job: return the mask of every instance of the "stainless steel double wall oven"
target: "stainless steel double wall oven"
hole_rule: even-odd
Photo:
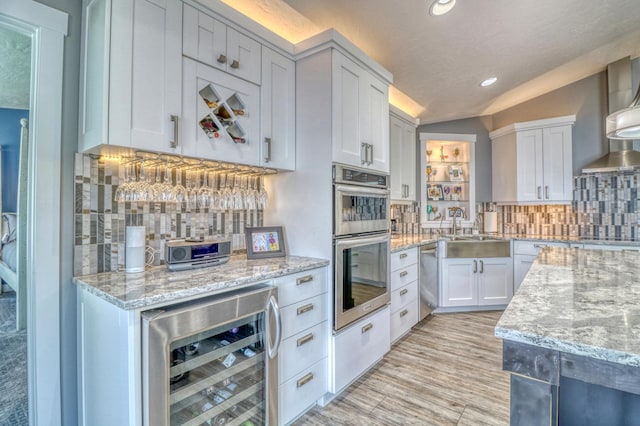
[[[382,174],[336,164],[333,168],[334,215],[333,219],[334,271],[334,330],[337,331],[364,316],[388,304],[390,300],[390,243],[389,222],[390,208],[389,175]]]

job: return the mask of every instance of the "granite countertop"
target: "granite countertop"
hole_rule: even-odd
[[[74,277],[73,282],[79,287],[123,309],[137,309],[159,304],[193,298],[199,295],[210,294],[246,285],[328,265],[329,260],[293,256],[265,259],[248,260],[243,256],[232,256],[229,262],[222,265],[184,271],[170,272],[163,266],[149,268],[144,272],[136,274],[128,274],[124,272],[113,272]]]
[[[640,285],[636,282],[640,268],[640,253],[596,250],[580,250],[565,248],[544,248],[539,254],[526,277],[496,326],[494,335],[507,340],[636,367],[640,366]]]
[[[427,236],[416,234],[400,234],[396,235],[392,235],[391,240],[391,253],[399,251],[417,247],[421,245],[429,242],[433,242],[437,241],[437,238],[431,238]]]

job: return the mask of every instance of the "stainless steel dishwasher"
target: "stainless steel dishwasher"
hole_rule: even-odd
[[[438,307],[439,294],[438,287],[438,271],[437,242],[431,242],[421,245],[420,250],[420,275],[419,279],[420,289],[420,320],[424,319],[429,314]]]

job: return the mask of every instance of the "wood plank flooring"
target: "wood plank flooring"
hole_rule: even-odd
[[[372,426],[407,425],[509,425],[509,373],[502,372],[502,340],[493,336],[493,330],[502,312],[478,312],[473,313],[439,314],[428,317],[397,343],[378,365],[358,380],[337,398],[325,407],[315,407],[293,424],[297,426],[308,425],[365,425]]]

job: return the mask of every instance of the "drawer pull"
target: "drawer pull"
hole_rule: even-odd
[[[406,271],[402,271],[399,275],[401,276],[399,277],[404,277],[408,275],[408,272]]]
[[[230,65],[231,68],[235,69],[239,68],[240,65],[238,60],[233,60],[231,64]]]
[[[400,316],[401,318],[407,315],[408,314],[408,310],[406,309],[400,312]]]
[[[223,64],[227,62],[227,58],[226,55],[222,54],[221,53],[217,59],[217,62],[221,64]]]
[[[371,323],[369,323],[362,327],[361,332],[363,334],[367,332],[373,328],[373,324]]]
[[[299,285],[307,283],[313,281],[313,276],[311,275],[306,275],[308,276],[301,277],[296,280],[296,285]]]
[[[548,247],[548,245],[546,244],[534,244],[533,246],[534,248],[538,248],[539,249]]]
[[[403,296],[408,293],[408,289],[404,289],[400,291],[400,296]]]
[[[399,257],[400,259],[404,259],[404,258],[408,257],[408,254],[404,253],[400,254]]]
[[[301,315],[314,309],[314,305],[311,303],[298,308],[297,309],[297,315]]]
[[[297,340],[297,347],[303,346],[305,344],[310,342],[314,340],[314,336],[313,333],[310,333],[302,337]]]
[[[297,388],[299,388],[303,386],[313,380],[314,376],[312,372],[310,372],[303,377],[297,381]]]

